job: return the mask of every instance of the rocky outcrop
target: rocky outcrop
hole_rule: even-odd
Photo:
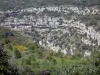
[[[94,46],[100,45],[100,39],[99,37],[100,33],[96,31],[92,25],[87,23],[90,21],[87,17],[88,15],[92,17],[89,18],[93,17],[91,16],[100,15],[100,11],[98,7],[94,6],[95,7],[85,7],[84,9],[80,7],[71,5],[64,5],[60,6],[51,6],[35,8],[31,7],[32,8],[21,9],[21,11],[19,12],[17,12],[16,16],[10,16],[6,19],[4,23],[1,24],[2,26],[10,28],[16,30],[26,30],[26,31],[29,35],[33,36],[35,41],[41,45],[48,47],[52,49],[56,52],[60,49],[61,49],[63,53],[68,54],[73,54],[77,51],[75,50],[81,50],[85,47],[86,47],[85,50],[89,50]],[[7,11],[6,13],[10,12],[11,13],[13,11]],[[20,14],[21,18],[18,17]],[[89,47],[87,49],[86,45],[87,46]],[[83,51],[84,53],[86,52],[84,51]],[[94,22],[93,24],[95,24]],[[86,19],[88,20],[85,20]],[[34,33],[35,32],[37,33]]]

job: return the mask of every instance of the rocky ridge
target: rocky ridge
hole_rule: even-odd
[[[91,16],[100,15],[100,10],[97,6],[91,7],[86,7],[84,8],[78,7],[71,5],[64,5],[60,6],[50,6],[46,7],[34,8],[33,7],[19,10],[14,12],[12,11],[6,11],[6,15],[8,15],[8,16],[1,25],[2,26],[7,27],[14,30],[26,30],[25,33],[26,34],[33,36],[33,39],[39,44],[50,48],[57,52],[60,50],[64,53],[67,54],[75,54],[77,50],[78,50],[84,53],[88,50],[89,51],[91,51],[93,47],[98,46],[99,48],[100,43],[100,39],[99,34],[100,36],[99,28],[98,31],[97,31],[94,29],[95,23],[91,23],[89,19],[89,21],[83,21],[86,20],[87,18],[87,16]],[[1,14],[5,14],[2,12],[1,10]],[[98,26],[99,26],[99,22],[98,21]],[[84,52],[83,50],[84,48]],[[84,18],[85,16],[85,19]]]

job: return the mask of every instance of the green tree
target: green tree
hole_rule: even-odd
[[[19,51],[18,50],[15,50],[14,54],[15,52],[15,56],[17,59],[22,57],[21,56],[21,55]]]
[[[16,68],[9,65],[8,60],[9,58],[7,57],[9,57],[6,52],[3,51],[3,47],[1,45],[0,47],[0,75],[19,75],[18,70]]]

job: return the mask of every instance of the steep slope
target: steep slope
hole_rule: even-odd
[[[50,5],[67,5],[67,4],[71,5],[82,6],[82,7],[87,6],[91,6],[100,5],[100,1],[98,0],[93,1],[95,0],[1,0],[0,3],[0,9],[4,10],[8,10],[12,9],[10,10],[14,9],[15,10],[21,8],[35,7],[47,6]]]
[[[0,3],[0,46],[3,46],[3,51],[6,52],[9,57],[9,59],[5,59],[8,65],[9,63],[11,67],[14,67],[18,69],[18,74],[23,75],[75,75],[100,75],[100,23],[100,8],[99,3],[100,5],[100,0],[1,0]],[[0,65],[2,66],[2,61],[0,61]],[[3,67],[0,67],[1,71]],[[1,55],[3,55],[2,52]]]
[[[7,56],[3,56],[2,59],[4,59],[5,60],[1,61],[1,57],[0,58],[0,66],[2,66],[5,68],[0,67],[0,74],[9,75],[51,75],[63,75],[67,74],[72,75],[82,75],[86,74],[91,75],[91,74],[98,75],[100,74],[99,70],[100,68],[100,60],[98,60],[100,56],[100,55],[99,51],[93,51],[92,56],[88,58],[89,57],[83,58],[83,57],[80,52],[77,52],[77,54],[72,56],[65,55],[60,51],[57,53],[56,53],[51,50],[46,49],[28,40],[31,40],[28,37],[24,36],[21,34],[15,31],[11,31],[11,30],[6,28],[0,27],[0,46],[3,46],[3,51],[6,52],[6,53],[9,57],[8,61],[5,57]],[[17,67],[13,69],[11,68],[7,69],[7,64],[8,62],[11,66],[12,67]],[[1,70],[4,69],[4,71],[2,74]],[[2,62],[4,63],[5,67],[3,66]],[[6,74],[4,73],[9,72]],[[3,52],[2,55],[4,55]],[[23,36],[23,40],[22,38]],[[1,48],[0,50],[1,52]],[[6,64],[5,62],[6,60]],[[89,59],[86,59],[87,58]]]
[[[14,11],[8,11],[6,12],[9,16],[5,19],[3,23],[1,23],[2,26],[10,28],[15,30],[19,30],[25,32],[25,36],[27,33],[36,43],[46,47],[48,47],[52,49],[56,52],[59,50],[63,50],[61,51],[66,54],[70,54],[72,55],[76,53],[78,51],[82,52],[83,56],[86,51],[92,51],[94,47],[98,47],[96,48],[99,49],[100,41],[100,39],[99,34],[100,36],[99,29],[100,11],[98,7],[99,6],[88,7],[84,7],[84,8],[71,5],[62,5],[60,6],[51,6],[35,8],[34,7],[23,9],[18,12],[17,11],[13,12]]]

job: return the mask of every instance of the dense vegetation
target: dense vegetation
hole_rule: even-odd
[[[19,34],[18,32],[12,31],[8,29],[1,27],[0,28],[0,75],[100,75],[100,51],[98,51],[95,49],[92,53],[91,57],[83,57],[80,52],[77,52],[76,55],[71,56],[65,55],[60,51],[57,53],[53,52],[53,51],[46,48],[40,46],[33,42],[30,42],[33,40],[29,38],[24,36],[23,34]]]

